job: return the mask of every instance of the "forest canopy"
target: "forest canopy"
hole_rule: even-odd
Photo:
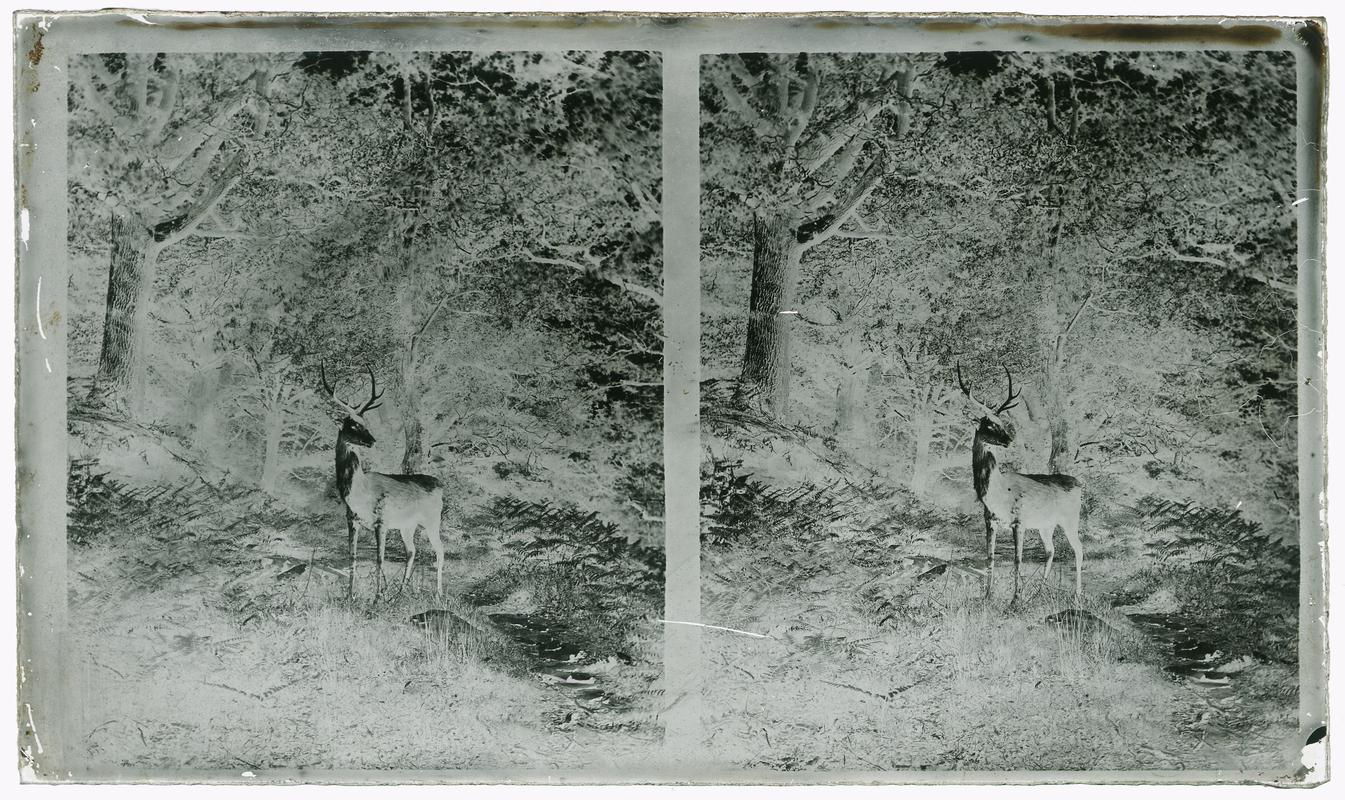
[[[861,463],[917,488],[965,460],[971,431],[952,371],[958,364],[987,395],[1003,391],[1005,367],[1023,389],[1021,469],[1079,474],[1102,492],[1132,498],[1159,489],[1212,505],[1235,505],[1288,540],[1296,538],[1296,246],[1293,220],[1295,76],[1292,54],[1266,52],[1110,52],[1066,54],[951,52],[919,55],[749,54],[705,58],[702,106],[706,378],[733,380],[739,401],[756,401],[783,418],[833,433]]]
[[[317,52],[286,55],[112,54],[86,56],[71,63],[71,293],[76,310],[70,346],[74,402],[126,414],[180,433],[215,464],[280,496],[331,471],[331,399],[323,397],[317,374],[323,365],[347,399],[368,391],[371,373],[391,399],[376,415],[382,435],[374,456],[380,466],[414,472],[433,464],[467,482],[476,473],[531,476],[533,500],[572,491],[636,538],[662,534],[645,520],[661,514],[661,296],[658,61],[645,53],[433,53]],[[455,495],[483,501],[501,490],[476,482]]]

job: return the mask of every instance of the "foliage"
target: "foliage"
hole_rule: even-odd
[[[659,612],[664,590],[664,562],[662,549],[628,539],[618,526],[600,518],[597,512],[585,512],[567,503],[526,501],[511,497],[496,498],[488,510],[506,537],[505,548],[518,562],[507,570],[516,580],[530,585],[537,605],[549,614],[593,631],[608,645],[624,645],[622,639],[638,620]]]
[[[1189,501],[1181,502],[1148,497],[1136,508],[1145,520],[1150,536],[1147,545],[1155,559],[1152,571],[1154,584],[1173,590],[1185,613],[1203,621],[1225,638],[1236,654],[1253,654],[1297,664],[1299,583],[1299,554],[1296,540],[1283,541],[1244,517],[1240,510],[1203,507]]]

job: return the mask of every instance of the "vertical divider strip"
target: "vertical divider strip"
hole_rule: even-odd
[[[701,751],[701,643],[700,610],[699,501],[699,320],[700,306],[699,253],[699,56],[693,52],[664,51],[663,70],[663,145],[664,371],[665,549],[666,557],[664,643],[664,751],[671,765],[695,766]]]

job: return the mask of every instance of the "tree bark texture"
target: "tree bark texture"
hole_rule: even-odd
[[[420,391],[418,377],[415,371],[415,356],[417,337],[412,336],[402,354],[400,382],[402,398],[400,403],[405,444],[402,472],[406,474],[420,473],[423,467],[425,452],[425,441],[424,428],[420,417],[419,402]]]
[[[140,344],[158,249],[149,229],[137,215],[119,210],[111,216],[111,252],[103,338],[98,367],[89,398],[90,402],[117,411],[126,412],[135,387],[143,377],[143,353]]]
[[[1064,299],[1067,295],[1069,278],[1061,267],[1060,246],[1064,223],[1064,207],[1067,198],[1063,188],[1056,191],[1056,217],[1049,232],[1046,252],[1047,260],[1043,276],[1041,309],[1043,325],[1042,353],[1045,364],[1045,412],[1050,432],[1051,446],[1047,469],[1052,474],[1066,474],[1072,466],[1073,450],[1069,441],[1070,430],[1064,386],[1065,359],[1064,338],[1067,332],[1063,315]]]
[[[756,215],[754,222],[754,254],[747,334],[739,392],[740,397],[758,402],[778,416],[784,413],[788,405],[790,386],[790,326],[793,315],[780,313],[792,310],[796,288],[801,251],[797,241],[798,215],[787,211],[775,211]]]
[[[1069,422],[1063,410],[1053,413],[1050,421],[1051,449],[1048,464],[1048,469],[1051,474],[1069,474],[1073,467],[1074,461],[1074,450],[1071,443],[1071,434]]]

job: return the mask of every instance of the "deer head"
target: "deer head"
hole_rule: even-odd
[[[986,444],[1002,447],[1008,446],[1014,439],[1013,425],[1000,415],[1004,412],[1017,406],[1017,400],[1022,391],[1014,392],[1012,376],[1007,367],[1003,367],[1008,381],[1008,389],[1006,399],[996,408],[992,410],[989,406],[980,401],[971,393],[964,380],[958,363],[956,370],[959,387],[973,407],[980,412],[976,437]]]
[[[320,368],[322,387],[327,397],[345,414],[339,422],[342,427],[338,438],[356,446],[367,447],[372,446],[375,440],[368,428],[363,414],[381,405],[380,399],[383,394],[377,388],[375,376],[371,369],[366,367],[371,382],[370,398],[364,404],[357,408],[341,400],[336,394],[325,373],[325,363]]]

